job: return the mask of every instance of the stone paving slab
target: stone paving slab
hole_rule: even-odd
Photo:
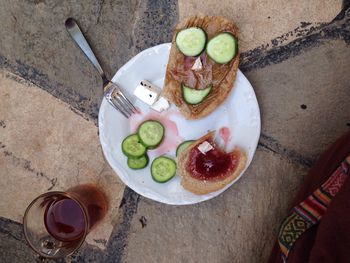
[[[292,1],[284,0],[225,0],[220,2],[211,0],[203,2],[196,0],[179,0],[179,15],[180,19],[200,13],[212,15],[218,15],[231,19],[238,25],[240,42],[239,44],[240,50],[244,52],[255,48],[259,46],[270,47],[277,43],[281,44],[285,44],[299,37],[306,32],[332,20],[341,10],[342,4],[342,0],[322,0],[324,1],[312,0],[307,1],[301,0],[296,0]]]
[[[350,62],[350,52],[349,45],[342,40],[332,40],[308,50],[304,50],[301,54],[275,65],[256,70],[249,71],[246,75],[251,82],[255,89],[261,110],[262,120],[262,133],[267,136],[264,140],[268,142],[270,137],[276,140],[288,150],[299,154],[300,161],[309,162],[317,157],[324,149],[328,145],[348,130],[350,111],[348,99],[350,98]]]
[[[112,217],[113,231],[105,250],[86,244],[66,262],[153,262],[157,260],[175,262],[263,262],[269,252],[280,221],[286,213],[288,203],[296,191],[313,160],[327,145],[350,126],[349,113],[345,98],[349,97],[348,81],[350,30],[350,0],[340,1],[296,1],[300,4],[291,6],[289,1],[236,1],[226,0],[220,3],[209,0],[204,4],[199,1],[149,1],[113,1],[107,0],[59,3],[53,0],[8,1],[0,0],[2,7],[0,11],[0,66],[25,78],[36,84],[35,89],[42,89],[67,103],[63,112],[74,112],[78,117],[71,116],[67,119],[89,119],[96,124],[99,103],[101,98],[100,81],[98,75],[70,40],[63,26],[64,21],[69,15],[76,18],[109,76],[137,52],[159,43],[168,42],[171,38],[171,29],[178,19],[198,12],[223,15],[236,21],[241,30],[241,43],[242,59],[240,67],[255,87],[262,111],[263,130],[258,150],[251,167],[238,183],[217,198],[198,205],[182,207],[167,206],[142,198],[127,188],[121,201],[118,213]],[[0,261],[5,262],[17,262],[32,262],[32,253],[24,246],[21,225],[0,216]],[[18,128],[29,127],[30,123],[23,122]],[[30,142],[25,154],[34,149]],[[22,154],[18,146],[13,146],[17,154]],[[53,108],[59,101],[54,99]],[[35,136],[29,140],[35,142]]]
[[[64,22],[67,17],[74,17],[78,22],[106,72],[107,76],[112,77],[118,68],[139,51],[157,44],[168,42],[171,38],[171,30],[177,17],[177,1],[160,0],[156,1],[111,1],[107,0],[75,2],[58,2],[54,0],[11,1],[0,0],[0,32],[2,36],[0,40],[0,67],[16,74],[34,83],[30,88],[45,90],[57,98],[67,103],[63,111],[79,115],[73,118],[89,119],[96,124],[99,104],[101,100],[101,83],[98,74],[72,42],[64,27]],[[138,195],[126,188],[120,204],[113,205],[119,212],[111,217],[113,225],[112,236],[107,244],[106,239],[98,240],[98,246],[103,248],[108,247],[103,251],[95,246],[85,245],[72,257],[66,260],[73,262],[120,262],[125,245],[130,220],[137,206]],[[16,255],[16,249],[23,246],[23,239],[13,238],[13,235],[22,236],[21,227],[16,227],[16,222],[0,217],[0,262],[13,262],[12,255]],[[15,258],[15,262],[27,262],[31,255],[23,256],[31,250],[24,249],[22,254]],[[52,107],[57,107],[57,101],[47,100]],[[119,196],[117,191],[113,195],[117,204]],[[94,134],[97,138],[97,129],[95,125]],[[93,141],[95,146],[99,147],[98,141]],[[1,251],[7,249],[12,249],[5,253]],[[31,193],[34,197],[37,188]],[[18,245],[9,246],[9,243]],[[51,161],[46,158],[46,162]]]
[[[350,96],[349,81],[349,43],[345,34],[344,39],[338,39],[339,34],[331,33],[338,21],[330,29],[324,28],[323,32],[309,31],[303,45],[303,38],[299,40],[290,40],[290,44],[280,45],[275,58],[259,67],[254,67],[255,60],[251,60],[242,69],[254,86],[261,109],[262,119],[262,135],[257,153],[251,166],[241,180],[222,195],[205,203],[189,207],[169,207],[141,198],[131,226],[125,262],[150,262],[154,260],[158,262],[266,262],[281,220],[286,215],[289,200],[294,196],[309,167],[315,159],[328,145],[349,128],[350,109],[347,102]],[[349,24],[343,20],[337,25],[347,31]],[[258,54],[263,55],[258,59],[264,59],[264,51],[259,50]],[[243,57],[251,55],[249,50]],[[322,33],[326,37],[322,40]]]
[[[158,203],[142,198],[139,204],[137,212],[133,218],[124,262],[188,262],[221,262],[265,262],[271,249],[280,221],[284,215],[290,198],[295,194],[307,170],[307,167],[293,163],[269,151],[259,148],[250,167],[239,181],[218,197],[200,204],[188,206],[170,206]]]
[[[5,71],[0,71],[0,95],[1,99],[0,110],[0,190],[0,216],[16,221],[21,223],[25,209],[34,198],[43,192],[58,190],[63,191],[75,185],[86,183],[95,183],[103,189],[109,201],[109,210],[104,221],[95,228],[87,238],[87,242],[104,249],[113,229],[113,222],[117,214],[124,190],[124,186],[104,160],[97,133],[97,128],[93,122],[86,120],[72,111],[68,105],[30,83],[17,76]]]
[[[111,78],[121,66],[140,51],[144,49],[160,43],[171,42],[171,29],[176,20],[177,12],[176,0],[139,1],[135,0],[125,1],[101,0],[67,1],[45,0],[32,0],[28,1],[14,0],[1,0],[0,17],[1,23],[0,32],[1,38],[0,47],[0,66],[5,67],[31,81],[56,97],[68,103],[73,107],[96,122],[102,94],[102,81],[97,72],[72,41],[65,28],[64,23],[68,17],[74,17],[95,53],[101,64],[107,76]]]
[[[16,240],[2,233],[0,233],[0,240],[2,241],[0,247],[1,252],[0,253],[0,258],[5,259],[13,259],[18,258],[23,262],[31,263],[35,263],[35,256],[31,251],[29,247],[22,241],[18,242],[18,240]],[[6,262],[10,262],[10,260],[8,261],[4,261]]]

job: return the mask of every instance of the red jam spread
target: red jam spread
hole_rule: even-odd
[[[231,174],[236,168],[239,160],[239,156],[237,152],[231,153],[226,153],[220,149],[216,147],[212,141],[207,141],[215,148],[203,154],[196,146],[192,149],[189,155],[189,160],[186,168],[189,173],[195,178],[203,180],[209,180],[221,178],[225,177]]]

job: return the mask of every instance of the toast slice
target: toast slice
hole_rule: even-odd
[[[207,35],[207,42],[221,32],[227,32],[231,34],[238,40],[237,30],[234,24],[225,18],[212,16],[196,16],[187,19],[179,23],[176,27],[174,31],[170,53],[166,73],[164,87],[162,92],[163,96],[173,103],[178,107],[181,114],[187,119],[198,119],[208,115],[216,109],[226,98],[232,89],[239,63],[239,51],[231,61],[225,64],[218,64],[208,57],[205,51],[200,55],[203,67],[199,70],[193,70],[192,67],[196,59],[195,57],[187,57],[180,52],[175,43],[177,34],[180,30],[191,27],[198,27],[203,29]],[[212,89],[208,96],[201,102],[195,105],[187,104],[184,100],[181,88],[182,84],[197,89],[205,89],[208,85],[212,84]]]
[[[232,152],[224,154],[231,156],[232,163],[234,161],[233,167],[231,167],[219,175],[213,176],[214,177],[206,176],[202,176],[197,173],[197,174],[191,170],[191,166],[194,162],[192,158],[195,151],[197,151],[199,145],[200,145],[205,141],[209,142],[216,150],[223,152],[214,142],[214,132],[210,132],[199,139],[192,144],[186,149],[182,152],[181,152],[177,158],[177,174],[179,174],[181,178],[181,184],[184,188],[193,193],[200,195],[205,194],[216,191],[231,183],[234,179],[238,177],[245,167],[247,158],[244,152],[238,148],[235,148]],[[198,152],[197,152],[197,154],[203,154]]]

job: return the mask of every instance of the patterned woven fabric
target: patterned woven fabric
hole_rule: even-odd
[[[326,211],[333,197],[337,194],[344,183],[350,172],[349,165],[349,161],[345,160],[333,173],[328,180],[317,189],[298,205],[293,208],[290,215],[284,220],[280,229],[278,240],[281,251],[283,261],[287,262],[288,255],[296,240],[307,230],[318,222]]]

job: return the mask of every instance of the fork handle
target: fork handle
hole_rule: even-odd
[[[68,32],[74,41],[97,70],[101,76],[101,77],[103,81],[104,85],[109,82],[106,76],[92,50],[90,46],[86,40],[84,36],[76,22],[73,18],[68,18],[65,23],[66,28]]]

